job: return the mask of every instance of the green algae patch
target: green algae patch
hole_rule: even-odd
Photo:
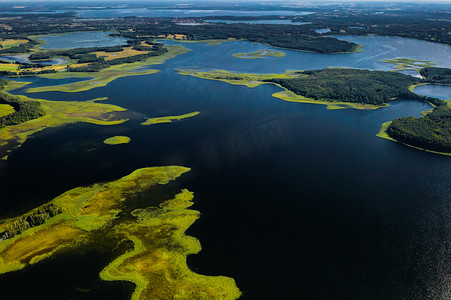
[[[394,64],[396,65],[394,71],[399,71],[412,70],[418,72],[423,68],[430,67],[434,67],[436,64],[426,60],[420,60],[404,58],[396,58],[394,59],[390,59],[382,60],[379,62]]]
[[[11,106],[7,104],[0,104],[0,117],[6,116],[15,112],[14,108]]]
[[[273,97],[289,102],[316,104],[325,105],[329,107],[329,109],[344,109],[348,108],[357,109],[366,109],[372,110],[388,106],[390,105],[382,105],[380,106],[368,104],[334,101],[335,102],[317,100],[299,95],[278,84],[269,81],[275,79],[288,79],[302,77],[307,77],[307,75],[301,74],[296,71],[287,71],[286,73],[276,74],[259,74],[237,73],[221,70],[204,71],[188,70],[178,70],[180,75],[186,75],[204,79],[220,81],[235,85],[243,85],[253,89],[263,84],[272,84],[278,86],[284,90],[284,91],[272,94]]]
[[[128,207],[138,199],[148,196],[150,191],[174,180],[191,169],[183,167],[170,166],[139,169],[116,181],[72,189],[46,204],[58,209],[59,214],[48,218],[41,225],[27,228],[15,236],[9,238],[2,234],[18,224],[18,220],[25,219],[24,216],[0,221],[0,274],[11,272],[50,258],[62,249],[75,249],[89,243],[95,247],[100,234],[119,244],[124,241],[130,241],[133,245],[132,249],[114,259],[100,273],[101,279],[111,281],[127,281],[137,285],[131,299],[237,299],[242,295],[232,278],[221,276],[205,276],[194,273],[188,267],[186,261],[187,255],[198,253],[201,249],[199,241],[193,237],[185,235],[185,231],[199,218],[200,212],[188,209],[193,203],[193,193],[184,189],[170,198],[160,195],[158,199],[152,199],[145,203],[154,202],[152,207],[134,209],[129,212]]]
[[[7,154],[25,142],[27,138],[36,133],[46,129],[82,122],[98,125],[115,125],[123,123],[128,119],[119,119],[118,114],[127,110],[118,106],[108,104],[98,103],[94,100],[83,102],[55,101],[33,99],[23,96],[18,96],[24,101],[37,101],[41,103],[42,107],[45,112],[44,116],[16,125],[0,128],[0,155],[6,160]]]
[[[114,145],[125,144],[129,143],[131,141],[130,137],[124,136],[116,136],[109,138],[105,140],[104,141],[103,143],[110,145]]]
[[[260,74],[240,73],[236,73],[223,70],[202,71],[188,70],[178,70],[180,75],[187,75],[203,79],[214,80],[220,81],[235,85],[243,85],[252,88],[259,86],[263,84],[271,84],[271,82],[264,82],[264,80],[268,80],[276,78],[292,78],[303,75],[296,75],[294,71],[288,71],[282,74]]]
[[[174,121],[181,121],[181,120],[189,118],[194,117],[200,114],[200,112],[198,111],[194,111],[196,112],[193,112],[181,115],[173,116],[169,116],[150,118],[148,119],[144,122],[140,124],[143,125],[150,125],[164,123],[170,123]]]
[[[234,57],[242,59],[260,59],[269,57],[273,57],[278,58],[284,57],[287,55],[283,52],[274,50],[259,50],[254,52],[248,53],[239,53],[233,54]]]
[[[143,67],[150,65],[161,64],[172,58],[185,53],[189,51],[189,50],[180,45],[167,45],[168,52],[160,56],[151,57],[143,61],[132,63],[116,65],[103,69],[98,72],[61,72],[39,75],[39,77],[54,79],[60,79],[73,77],[80,78],[87,78],[87,80],[73,83],[53,86],[47,86],[27,89],[27,93],[47,92],[51,91],[68,92],[78,92],[85,91],[100,87],[104,87],[114,80],[122,77],[153,74],[159,72],[158,70],[138,70]]]
[[[407,144],[399,141],[393,138],[388,135],[387,130],[392,121],[388,122],[386,122],[382,124],[380,131],[376,134],[377,137],[385,139],[391,141],[396,142],[409,147],[419,150],[435,154],[443,155],[447,156],[451,156],[451,153],[441,152],[424,149],[423,148]]]
[[[221,276],[205,276],[194,273],[188,267],[186,263],[187,255],[199,253],[201,247],[197,239],[185,235],[185,231],[199,218],[199,212],[188,209],[192,204],[193,194],[187,190],[183,190],[173,198],[164,202],[158,208],[134,210],[131,214],[136,219],[116,226],[113,230],[118,235],[133,242],[133,249],[119,257],[101,271],[100,275],[101,279],[111,281],[128,281],[134,283],[136,287],[131,299],[238,299],[241,294],[233,279]]]

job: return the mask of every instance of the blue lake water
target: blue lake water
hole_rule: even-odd
[[[117,178],[141,167],[176,164],[191,167],[192,171],[175,183],[175,189],[187,188],[195,193],[195,209],[202,211],[201,217],[187,233],[200,239],[202,252],[188,257],[189,266],[195,271],[207,275],[224,275],[233,277],[244,294],[243,299],[439,299],[447,290],[447,240],[449,233],[451,183],[451,161],[448,157],[427,153],[375,137],[382,123],[404,116],[420,116],[420,112],[432,108],[427,104],[406,99],[392,102],[390,107],[376,110],[327,110],[325,106],[285,102],[270,96],[281,89],[270,84],[252,88],[179,75],[175,68],[220,69],[242,72],[266,73],[297,69],[313,69],[331,66],[391,70],[395,67],[379,60],[400,57],[430,60],[439,66],[450,67],[451,46],[393,37],[348,37],[341,38],[363,44],[363,53],[327,55],[280,49],[286,57],[251,60],[234,58],[233,54],[276,48],[243,41],[227,42],[212,47],[204,43],[182,43],[192,51],[151,68],[161,70],[157,74],[119,78],[105,87],[77,93],[48,92],[28,95],[33,97],[54,100],[80,100],[108,97],[107,102],[129,109],[130,122],[109,127],[81,124],[47,130],[37,134],[11,155],[4,167],[0,165],[1,214],[6,215],[35,206],[71,188]],[[5,297],[26,299],[42,290],[50,290],[61,299],[72,298],[106,297],[110,299],[126,299],[131,287],[117,283],[106,283],[98,280],[98,272],[109,260],[104,254],[88,251],[81,253],[67,253],[13,274],[0,276],[0,289]],[[141,126],[146,117],[180,114],[200,110],[200,116],[177,123]],[[131,136],[131,144],[114,147],[103,144],[103,140],[114,135]],[[415,90],[430,95],[440,94],[426,85]],[[55,84],[58,80],[31,79],[37,85]],[[75,285],[91,291],[86,294],[76,293]],[[24,290],[23,282],[33,282]],[[26,88],[15,92],[25,94]]]
[[[205,20],[205,22],[210,23],[216,23],[235,24],[239,23],[250,24],[283,24],[294,25],[298,25],[311,24],[308,22],[293,22],[290,20],[232,20],[220,19],[216,19],[214,20]]]
[[[427,96],[434,97],[444,100],[446,100],[451,99],[451,86],[449,85],[423,85],[425,86],[421,86],[415,87],[414,92],[418,94]]]
[[[127,39],[120,37],[110,37],[108,32],[73,32],[75,33],[70,33],[54,35],[42,36],[38,38],[44,41],[48,44],[41,45],[40,47],[44,49],[80,48],[99,47],[122,45],[126,44]]]
[[[284,15],[289,16],[310,14],[312,12],[292,11],[288,10],[256,11],[226,10],[207,10],[185,9],[131,9],[112,9],[90,10],[74,10],[77,12],[77,16],[86,18],[97,17],[123,17],[127,16],[148,17],[192,17],[215,16],[257,16],[280,15]]]

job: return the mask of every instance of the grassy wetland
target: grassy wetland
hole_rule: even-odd
[[[140,124],[146,126],[151,125],[163,123],[171,123],[174,121],[181,121],[181,120],[194,117],[200,114],[201,113],[197,111],[189,113],[180,115],[172,116],[168,116],[149,118],[144,122]]]
[[[130,137],[124,136],[113,136],[115,137],[111,137],[104,140],[103,143],[109,145],[113,145],[126,144],[130,143],[131,139]]]
[[[258,50],[258,51],[247,53],[239,53],[233,54],[234,57],[242,59],[260,59],[269,57],[273,57],[278,58],[284,57],[287,55],[283,52],[274,50]]]
[[[92,78],[84,81],[68,84],[52,86],[46,86],[28,89],[27,93],[33,93],[54,91],[67,92],[78,92],[90,90],[99,87],[105,86],[109,83],[118,78],[129,76],[145,75],[157,73],[157,70],[139,70],[141,67],[154,64],[161,64],[170,59],[190,51],[180,45],[169,46],[166,46],[169,51],[160,56],[151,57],[143,61],[136,62],[111,66],[96,72],[60,72],[56,73],[39,75],[40,77],[52,79],[60,79],[73,77],[80,78]]]
[[[53,101],[37,99],[33,99],[23,96],[18,96],[22,102],[37,101],[40,105],[45,113],[43,116],[15,125],[0,128],[0,154],[3,159],[7,159],[9,153],[13,150],[17,148],[27,140],[30,136],[47,128],[57,127],[81,122],[99,125],[115,125],[123,123],[128,120],[120,117],[118,114],[127,110],[118,106],[95,102],[105,100],[105,98],[100,98],[82,102],[58,101]]]
[[[157,186],[166,185],[191,169],[183,167],[170,166],[139,169],[116,181],[72,189],[41,206],[21,216],[0,221],[0,274],[15,271],[50,258],[62,249],[76,248],[82,245],[91,244],[95,247],[95,236],[102,234],[115,241],[130,240],[133,245],[132,249],[119,256],[101,271],[100,276],[103,280],[114,281],[128,281],[137,285],[131,299],[237,299],[241,294],[232,278],[220,276],[204,276],[191,272],[186,263],[186,256],[201,251],[199,240],[185,235],[185,231],[199,218],[199,212],[187,208],[192,205],[193,193],[183,189],[168,200],[154,198],[152,206],[129,210],[130,205],[143,194],[147,193]]]

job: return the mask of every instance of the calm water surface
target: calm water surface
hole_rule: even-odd
[[[282,24],[295,25],[299,25],[310,24],[310,22],[293,22],[290,20],[232,20],[220,19],[216,19],[214,20],[205,20],[205,22],[210,23],[219,23],[234,24],[238,23],[251,24]]]
[[[108,32],[75,32],[71,33],[43,36],[38,38],[48,43],[40,46],[40,47],[44,49],[82,48],[97,47],[102,47],[122,45],[126,44],[127,39],[120,37],[110,37]]]
[[[189,257],[187,262],[194,271],[209,275],[224,275],[234,277],[247,299],[443,299],[448,285],[450,202],[451,161],[448,157],[430,154],[375,137],[382,123],[403,116],[417,116],[431,107],[423,103],[406,100],[395,101],[387,108],[370,111],[352,110],[327,110],[324,106],[284,102],[270,96],[282,89],[271,85],[264,85],[254,89],[179,75],[174,68],[223,69],[242,72],[283,72],[288,69],[309,69],[335,66],[390,70],[395,66],[378,61],[399,57],[422,59],[426,56],[439,66],[450,67],[450,47],[407,39],[379,37],[344,37],[364,45],[364,53],[325,55],[286,50],[287,57],[246,60],[235,58],[232,54],[274,48],[247,42],[227,42],[217,46],[208,46],[204,43],[183,44],[192,51],[153,68],[161,70],[157,74],[116,79],[106,87],[78,93],[38,93],[32,97],[56,100],[84,100],[99,97],[110,97],[107,102],[129,108],[131,120],[125,124],[107,127],[82,124],[47,130],[36,135],[10,156],[0,171],[1,215],[6,216],[43,203],[71,188],[120,177],[140,167],[175,164],[189,166],[193,170],[175,183],[177,188],[186,187],[195,193],[195,209],[202,211],[202,216],[187,232],[200,239],[203,249],[200,253]],[[86,299],[105,295],[113,299],[127,299],[131,286],[99,281],[97,274],[114,254],[88,251],[83,253],[66,253],[14,274],[0,276],[2,295],[25,299],[43,290],[51,291],[62,298]],[[146,117],[180,114],[199,110],[200,116],[177,123],[141,126]],[[114,147],[102,144],[102,140],[115,135],[131,136],[131,143]],[[47,85],[46,79],[38,79],[34,85]],[[23,289],[23,282],[32,282],[31,288]],[[424,94],[437,95],[435,91],[425,90]],[[414,45],[423,47],[422,51],[414,50]],[[90,291],[82,294],[77,287]]]

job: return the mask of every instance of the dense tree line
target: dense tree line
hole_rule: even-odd
[[[451,109],[445,105],[436,107],[431,113],[419,118],[410,117],[395,119],[386,130],[389,136],[401,142],[411,145],[423,148],[424,149],[442,152],[451,153]]]
[[[7,86],[9,81],[6,79],[0,78],[0,90],[2,90]]]
[[[451,84],[451,69],[446,68],[428,67],[429,68],[424,68],[420,70],[420,73],[426,81],[433,83],[442,84]]]
[[[72,59],[80,59],[83,55],[91,53],[100,51],[111,52],[119,52],[124,50],[121,46],[110,46],[108,47],[101,47],[79,48],[63,50],[53,50],[42,52],[33,53],[29,57],[30,60],[47,60],[56,57],[68,57]]]
[[[48,70],[34,71],[23,71],[19,73],[11,71],[0,71],[0,76],[12,77],[25,76],[32,76],[41,74],[45,74],[56,73],[57,71],[53,69],[46,69]]]
[[[317,100],[329,101],[333,102],[342,101],[354,103],[361,103],[377,105],[382,105],[393,98],[404,98],[430,102],[436,105],[442,105],[444,102],[439,99],[427,97],[415,94],[409,90],[409,86],[420,83],[421,79],[396,72],[390,72],[335,68],[335,69],[312,70],[299,72],[300,77],[287,79],[274,79],[266,80],[278,84],[299,95]]]
[[[273,46],[322,53],[329,53],[352,52],[357,49],[357,44],[330,37],[321,37],[310,29],[306,29],[299,26],[290,25],[238,24],[212,24],[200,26],[184,26],[171,23],[165,23],[161,24],[136,24],[134,32],[124,32],[121,36],[132,38],[144,35],[156,36],[160,35],[179,34],[186,35],[188,40],[224,39],[230,38],[243,39],[253,42],[265,43]]]
[[[0,117],[0,128],[7,126],[15,125],[23,123],[30,120],[38,118],[45,115],[45,111],[42,107],[40,102],[31,100],[26,101],[17,96],[10,95],[4,92],[0,92],[0,104],[7,104],[13,107],[15,112],[5,116]]]
[[[0,233],[0,242],[7,239],[11,238],[21,233],[30,228],[44,224],[46,220],[61,213],[62,213],[62,209],[51,203],[50,204],[46,204],[12,221],[6,226],[6,230]]]

